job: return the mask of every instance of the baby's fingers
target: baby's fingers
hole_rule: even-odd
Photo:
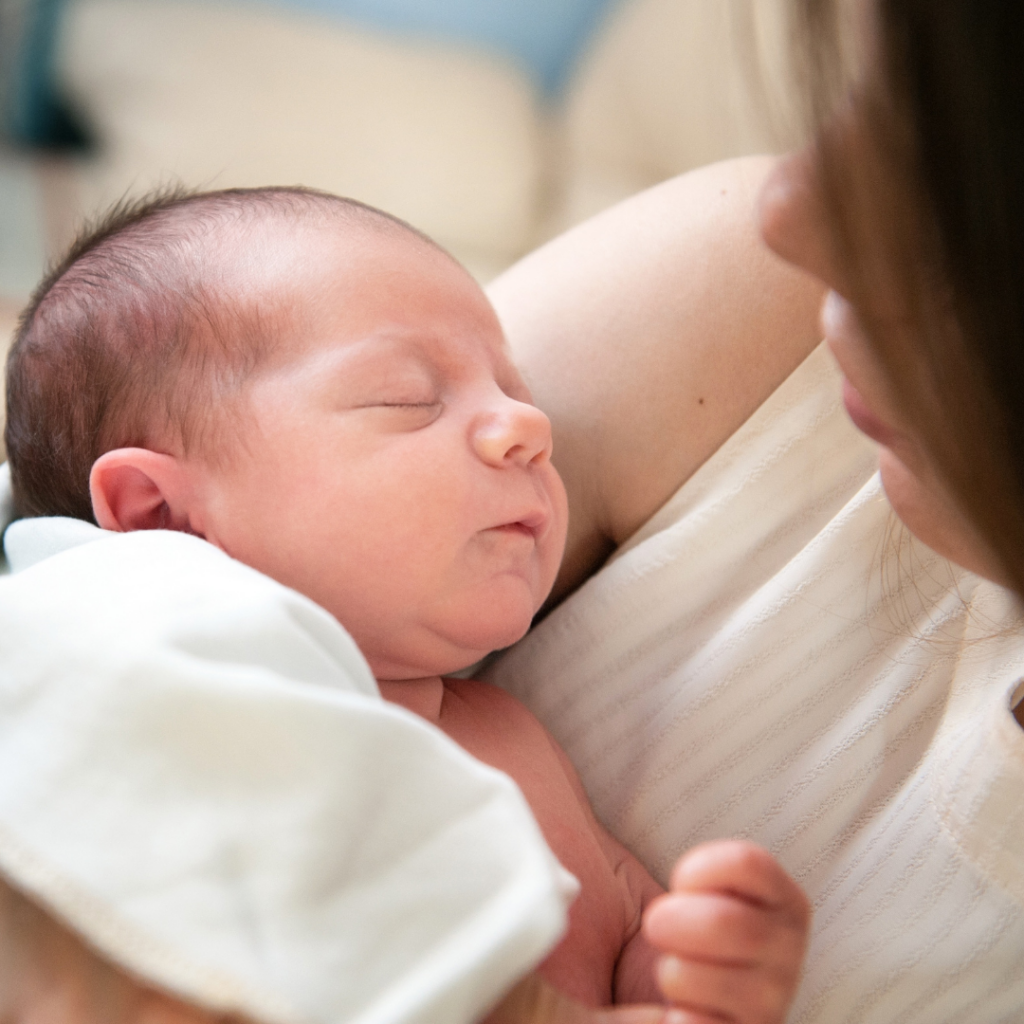
[[[767,851],[749,842],[738,840],[724,840],[704,843],[687,852],[677,863],[671,876],[670,891],[716,891],[732,895],[763,908],[782,912],[798,927],[806,928],[810,918],[810,906],[802,890]]]
[[[682,957],[739,968],[772,962],[799,963],[803,953],[805,934],[803,929],[778,920],[777,915],[732,896],[713,892],[674,892],[659,897],[650,904],[643,918],[643,934],[656,949]]]
[[[747,1024],[776,1024],[784,1019],[793,993],[793,980],[772,971],[764,971],[754,968],[743,970],[717,964],[683,959],[670,955],[661,958],[657,965],[657,981],[666,999],[700,1019]]]
[[[595,1009],[576,1002],[541,978],[537,973],[533,973],[518,981],[481,1024],[713,1024],[669,1007],[646,1005],[627,1006]]]
[[[652,901],[643,917],[643,933],[653,947],[667,954],[657,965],[657,983],[666,999],[692,1012],[713,1020],[757,1024],[780,1023],[797,988],[809,928],[810,906],[801,890],[768,852],[747,842],[731,841],[703,844],[682,857],[672,875],[670,892]]]

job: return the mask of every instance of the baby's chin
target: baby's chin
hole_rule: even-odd
[[[502,616],[495,616],[495,621],[488,623],[480,623],[478,627],[464,632],[458,638],[458,642],[467,649],[471,649],[480,653],[473,659],[474,662],[491,653],[511,646],[524,637],[529,630],[540,604],[531,600]]]
[[[532,612],[528,615],[518,615],[515,621],[506,620],[488,627],[476,622],[471,629],[424,630],[418,641],[396,657],[396,652],[388,652],[375,658],[371,650],[364,651],[376,678],[392,680],[412,679],[455,674],[473,667],[490,654],[508,647],[522,638],[528,632],[532,619]]]

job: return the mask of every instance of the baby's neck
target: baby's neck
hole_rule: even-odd
[[[425,678],[406,680],[377,680],[381,694],[385,700],[399,705],[427,720],[435,725],[439,723],[444,692],[443,680],[439,675]]]

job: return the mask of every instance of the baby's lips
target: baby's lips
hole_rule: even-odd
[[[517,524],[528,530],[536,536],[538,536],[543,533],[550,519],[550,513],[546,510],[538,509],[531,512],[517,520]]]
[[[536,539],[544,534],[551,519],[551,513],[544,508],[533,508],[514,518],[495,524],[492,529],[528,534]]]

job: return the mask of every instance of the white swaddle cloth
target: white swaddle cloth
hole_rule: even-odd
[[[72,519],[17,521],[4,538],[12,574],[0,580],[0,871],[116,963],[202,1007],[242,1013],[271,1024],[315,1022],[466,1024],[479,1018],[515,980],[537,964],[560,936],[576,883],[552,857],[518,788],[504,775],[477,762],[430,725],[381,700],[368,667],[344,629],[318,606],[193,537],[165,532],[111,534]]]

